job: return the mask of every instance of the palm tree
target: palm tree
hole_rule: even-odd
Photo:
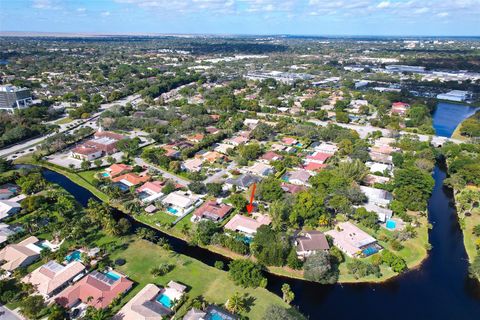
[[[226,306],[227,310],[235,314],[239,312],[244,312],[246,309],[246,302],[244,296],[239,294],[238,292],[234,292],[236,293],[228,299],[226,303]]]

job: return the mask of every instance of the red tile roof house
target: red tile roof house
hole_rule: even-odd
[[[60,293],[55,300],[61,305],[68,308],[72,307],[80,301],[97,309],[106,308],[117,297],[128,291],[132,287],[133,282],[122,275],[115,272],[116,279],[104,273],[95,270],[75,284],[69,287]]]
[[[162,190],[165,184],[164,182],[160,181],[154,181],[150,182],[146,182],[140,187],[136,189],[136,193],[140,196],[142,195],[146,195],[145,197],[141,197],[142,201],[145,203],[149,203],[159,198],[163,195]]]
[[[304,169],[310,173],[315,174],[319,171],[320,171],[326,167],[327,167],[327,164],[321,164],[313,162],[308,162],[304,167]]]
[[[284,182],[281,183],[281,188],[286,192],[293,194],[306,190],[306,187],[304,186],[292,184]]]
[[[396,102],[392,104],[391,112],[392,114],[405,115],[408,110],[410,107],[410,105],[406,103],[400,102]]]
[[[204,139],[204,135],[199,133],[194,135],[192,135],[185,138],[190,142],[194,143],[198,143],[202,141]]]
[[[282,143],[284,143],[286,145],[292,146],[298,143],[299,142],[295,139],[290,137],[286,137],[282,138]]]
[[[134,173],[128,173],[119,176],[111,180],[114,182],[120,182],[130,187],[131,186],[136,186],[145,182],[149,180],[150,178],[151,177],[146,174],[142,174],[138,175]]]
[[[320,164],[324,164],[329,158],[333,156],[334,155],[327,153],[315,152],[311,155],[308,155],[306,158],[306,163],[311,163],[311,162]]]
[[[197,222],[203,219],[207,219],[216,222],[223,220],[228,213],[232,211],[233,207],[222,203],[218,204],[215,200],[211,200],[206,202],[197,209],[193,214],[191,220],[193,222]]]
[[[110,178],[114,178],[119,175],[127,173],[133,170],[133,167],[129,165],[123,164],[114,164],[109,167],[110,168],[105,169],[106,172]]]

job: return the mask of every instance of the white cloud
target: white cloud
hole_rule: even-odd
[[[36,9],[49,10],[56,10],[60,9],[60,5],[59,5],[58,1],[54,0],[33,0],[32,3],[32,7]]]
[[[440,17],[445,17],[449,16],[449,13],[447,12],[441,12],[436,15]]]
[[[111,14],[111,12],[109,11],[105,11],[100,14],[105,17],[112,15]]]
[[[388,8],[390,6],[390,2],[388,1],[383,1],[379,3],[376,7],[381,9],[385,8]]]
[[[82,13],[86,11],[86,8],[77,8],[76,11]]]

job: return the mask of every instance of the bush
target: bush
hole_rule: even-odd
[[[263,275],[262,267],[249,260],[239,259],[240,260],[235,260],[229,263],[229,275],[232,280],[238,285],[245,287],[265,287],[267,283],[267,279]]]
[[[220,270],[223,270],[224,269],[224,265],[223,261],[215,261],[214,266],[216,268]]]
[[[391,252],[387,250],[383,250],[382,253],[382,257],[383,263],[384,263],[390,267],[394,272],[400,273],[406,270],[407,268],[406,262],[400,257],[397,256]]]

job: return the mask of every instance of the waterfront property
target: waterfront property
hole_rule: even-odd
[[[178,301],[183,295],[186,287],[175,282],[171,281],[166,288],[160,288],[153,284],[149,283],[126,304],[112,319],[115,320],[162,320],[173,312],[171,308],[173,307],[174,301]]]
[[[167,207],[168,213],[179,216],[190,212],[194,210],[195,206],[200,204],[202,200],[201,201],[200,197],[191,193],[182,191],[174,191],[166,196],[162,201],[162,204]]]
[[[325,233],[333,238],[334,245],[344,252],[347,256],[351,257],[368,256],[379,251],[377,240],[350,222],[343,222],[338,224],[337,224],[335,228]]]
[[[243,233],[249,236],[253,236],[258,228],[263,225],[268,225],[272,222],[269,216],[256,213],[255,217],[248,217],[243,215],[237,214],[231,219],[228,222],[224,227],[225,229],[237,232]]]
[[[69,285],[70,282],[85,270],[85,266],[81,263],[77,261],[73,261],[65,266],[54,261],[49,261],[26,276],[22,280],[22,282],[32,284],[38,293],[42,294],[44,297],[49,298],[53,296]]]
[[[207,201],[203,204],[196,210],[192,216],[191,221],[193,222],[197,222],[203,219],[210,220],[216,222],[223,220],[227,214],[233,210],[233,207],[229,205],[223,203],[219,203],[215,200]]]
[[[21,205],[18,203],[14,201],[4,200],[0,200],[0,220],[19,212],[21,209]]]
[[[328,252],[330,247],[326,238],[324,234],[319,231],[314,230],[310,231],[301,231],[297,233],[294,237],[294,243],[297,254],[299,258],[303,259],[307,257],[320,251],[324,251]]]
[[[90,273],[72,286],[71,286],[60,292],[56,298],[56,302],[68,308],[72,307],[80,302],[87,304],[98,309],[107,307],[113,300],[113,299],[126,292],[132,287],[133,282],[121,274],[113,271],[103,272],[97,271],[95,270]]]

